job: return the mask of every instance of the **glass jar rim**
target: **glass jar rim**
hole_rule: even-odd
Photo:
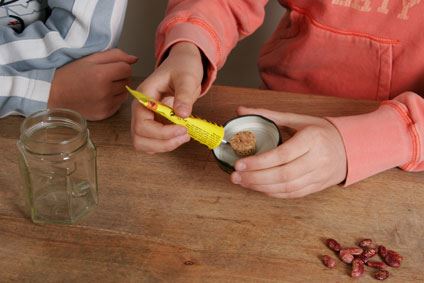
[[[87,137],[87,123],[80,113],[73,110],[62,108],[55,108],[51,109],[46,109],[35,112],[25,118],[20,128],[21,136],[20,141],[29,149],[33,148],[28,144],[44,144],[60,146],[70,146],[75,143],[81,143],[81,141],[85,141]],[[58,120],[65,125],[71,126],[77,133],[68,139],[57,141],[43,141],[35,139],[31,139],[34,132],[32,128],[36,125],[45,123],[47,125],[54,120]],[[82,145],[75,145],[71,151],[77,150]]]

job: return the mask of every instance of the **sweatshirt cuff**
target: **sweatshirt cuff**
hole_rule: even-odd
[[[342,137],[344,144],[346,153],[348,170],[345,182],[345,187],[380,172],[399,166],[405,165],[413,160],[413,150],[415,141],[413,133],[414,124],[410,121],[406,120],[407,116],[402,104],[395,101],[384,101],[376,111],[366,114],[343,117],[331,117],[327,118],[338,130]]]
[[[174,23],[171,20],[163,29],[165,35],[163,39],[159,34],[159,39],[157,43],[156,56],[158,65],[163,61],[169,52],[169,49],[175,44],[179,42],[191,42],[199,48],[208,62],[206,62],[207,66],[202,85],[201,95],[207,92],[216,78],[217,74],[217,67],[222,56],[220,56],[220,49],[218,40],[213,31],[209,31],[209,29],[199,21],[191,20],[194,22],[178,22]]]

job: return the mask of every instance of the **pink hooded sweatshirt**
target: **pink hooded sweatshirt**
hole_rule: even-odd
[[[286,91],[382,101],[376,112],[355,116],[328,118],[337,128],[343,137],[348,163],[347,185],[388,169],[398,166],[407,171],[424,171],[424,98],[424,48],[424,0],[279,0],[280,4],[288,9],[273,35],[262,48],[258,66],[265,86],[270,89]],[[229,53],[239,40],[254,32],[263,23],[266,0],[170,0],[165,18],[159,27],[157,37],[157,57],[160,62],[168,49],[177,42],[186,41],[196,44],[209,60],[207,79],[203,86],[204,93],[215,79],[217,70],[222,67]]]

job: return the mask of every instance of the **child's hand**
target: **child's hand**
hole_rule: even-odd
[[[241,186],[265,193],[270,196],[280,198],[298,198],[319,191],[341,182],[345,179],[347,171],[347,164],[343,141],[337,129],[329,122],[323,118],[287,113],[276,112],[263,109],[256,109],[240,107],[238,111],[240,115],[251,114],[258,114],[273,120],[277,125],[290,127],[297,131],[295,135],[277,148],[268,152],[238,160],[235,165],[236,171],[232,173],[231,178],[232,182]]]
[[[52,83],[48,104],[48,108],[68,108],[80,112],[87,120],[99,120],[107,118],[115,113],[126,99],[128,94],[125,87],[130,81],[132,71],[130,66],[137,61],[137,57],[129,55],[118,49],[113,49],[106,51],[96,53],[72,62],[56,70]]]
[[[183,42],[173,46],[168,57],[137,89],[143,93],[160,101],[163,97],[172,96],[173,99],[168,99],[169,104],[173,107],[176,114],[182,117],[188,117],[191,113],[193,104],[200,95],[201,88],[201,84],[203,77],[203,66],[200,51],[194,44]],[[138,101],[134,100],[132,110],[132,122],[131,131],[133,139],[133,143],[136,150],[140,150],[152,154],[162,152],[172,151],[184,143],[188,142],[190,138],[185,127],[177,125],[169,124],[165,125],[155,120],[155,114],[142,106]]]

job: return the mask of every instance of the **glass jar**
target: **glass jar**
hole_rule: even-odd
[[[36,223],[55,223],[70,224],[74,223],[96,206],[98,202],[96,162],[96,149],[89,137],[89,133],[86,122],[80,114],[71,110],[61,109],[47,109],[35,113],[25,119],[22,125],[20,138],[17,143],[20,153],[20,167],[32,220]]]

